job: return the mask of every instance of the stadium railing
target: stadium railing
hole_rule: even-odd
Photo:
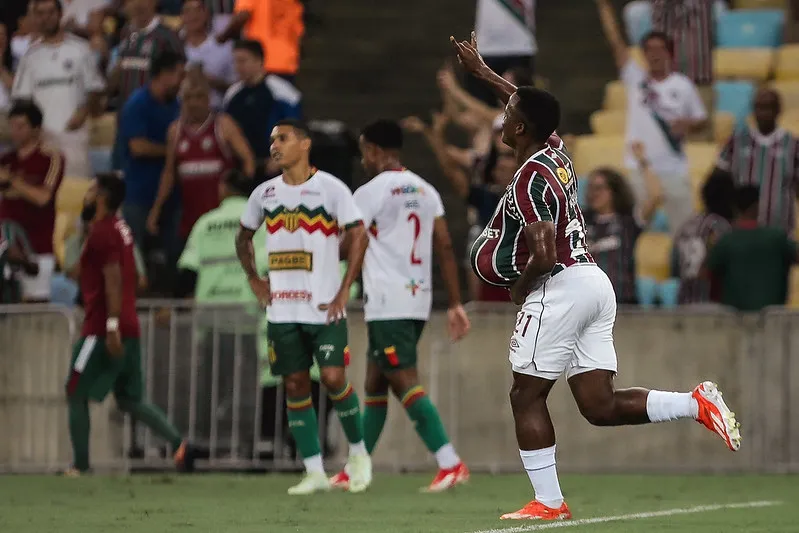
[[[564,472],[799,472],[799,312],[775,308],[747,317],[722,310],[684,310],[671,311],[620,309],[615,334],[619,363],[618,387],[639,386],[669,390],[689,390],[704,378],[718,382],[743,424],[743,446],[737,454],[727,452],[715,436],[690,422],[619,428],[593,428],[580,416],[565,382],[554,387],[549,403],[558,436],[559,465]],[[297,464],[281,447],[270,459],[262,456],[261,423],[260,362],[256,345],[259,325],[257,315],[236,307],[199,308],[185,302],[144,302],[141,313],[147,397],[163,408],[177,425],[210,453],[200,466],[211,469],[286,469]],[[446,314],[434,313],[420,344],[419,370],[422,382],[437,407],[459,453],[476,470],[498,472],[518,469],[518,454],[507,394],[512,380],[507,361],[508,338],[515,322],[516,307],[486,304],[470,306],[473,331],[466,340],[453,346],[446,338]],[[77,316],[58,307],[0,307],[0,472],[50,471],[68,464],[70,456],[63,391]],[[134,434],[109,400],[92,413],[92,460],[96,469],[168,468],[160,443],[139,427]],[[373,458],[377,469],[395,471],[434,469],[433,462],[397,401],[392,400],[386,427]],[[352,310],[349,321],[351,358],[349,377],[361,391],[366,365],[366,330],[361,312]],[[330,470],[346,458],[346,445],[337,421],[333,421],[330,436],[338,445]],[[281,400],[275,412],[277,440],[283,439]],[[129,459],[131,442],[145,450],[142,458]]]

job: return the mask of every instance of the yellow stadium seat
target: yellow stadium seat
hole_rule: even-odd
[[[728,48],[718,49],[714,49],[714,70],[716,79],[744,79],[756,81],[764,81],[768,79],[773,69],[775,58],[775,53],[772,49],[766,48],[736,49]]]
[[[623,110],[627,108],[626,90],[622,81],[620,80],[616,80],[608,83],[605,88],[604,104],[603,105],[604,109],[609,110]]]
[[[779,123],[781,127],[787,130],[797,136],[799,136],[799,109],[788,109],[783,112],[779,119]]]
[[[789,284],[788,307],[795,309],[799,308],[799,267],[795,266],[791,268],[789,279]]]
[[[90,145],[93,147],[112,147],[115,143],[117,124],[117,118],[115,113],[107,113],[99,117],[92,119],[90,123]]]
[[[617,136],[586,135],[575,137],[574,158],[575,170],[579,176],[584,176],[590,173],[595,168],[606,166],[617,168],[623,167],[625,142],[623,137]]]
[[[670,269],[672,245],[672,238],[666,233],[644,232],[640,236],[636,244],[636,248],[635,253],[637,276],[652,278],[658,281],[664,281],[670,277]]]
[[[56,216],[53,238],[54,252],[58,264],[63,266],[65,254],[65,242],[77,229],[77,223],[79,216],[71,213],[59,212]]]
[[[170,29],[177,32],[182,28],[182,20],[180,16],[163,16],[161,19],[163,24]]]
[[[726,143],[734,131],[735,125],[735,116],[729,113],[723,112],[716,112],[713,116],[713,139],[718,144]]]
[[[56,212],[61,213],[74,215],[78,215],[82,212],[84,196],[92,184],[91,180],[83,178],[78,178],[66,177],[62,182],[57,192],[56,201]]]
[[[779,80],[799,80],[799,44],[783,45],[777,52],[776,67],[776,78]]]
[[[693,142],[685,144],[685,150],[688,160],[691,173],[697,172],[704,177],[712,170],[717,160],[719,152],[719,148],[715,143],[705,142]]]
[[[783,109],[799,108],[799,76],[795,79],[772,81],[771,87],[779,93],[783,104]],[[799,56],[796,60],[799,61]]]
[[[787,0],[734,0],[733,5],[734,9],[786,9],[787,5]]]
[[[594,134],[599,135],[605,135],[624,136],[626,128],[626,110],[600,110],[593,113],[590,117],[591,128]]]

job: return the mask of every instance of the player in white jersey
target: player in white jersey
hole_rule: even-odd
[[[440,196],[430,184],[401,165],[402,130],[395,122],[380,120],[363,129],[359,142],[363,166],[371,180],[356,191],[355,200],[370,234],[364,265],[365,313],[369,339],[364,416],[364,434],[367,451],[371,454],[383,428],[387,415],[389,387],[402,403],[426,447],[436,458],[440,471],[426,490],[439,493],[469,479],[469,471],[459,458],[447,435],[437,410],[420,385],[417,370],[417,345],[430,314],[432,299],[432,251],[435,246],[449,297],[449,331],[453,341],[459,340],[469,331],[469,320],[461,304],[457,266]],[[342,472],[330,480],[334,487],[345,488],[349,485],[348,473]]]
[[[611,282],[591,258],[585,243],[584,223],[577,199],[576,175],[569,155],[555,131],[560,119],[560,104],[551,93],[531,87],[515,87],[487,67],[478,52],[473,33],[471,42],[452,42],[460,62],[472,74],[488,84],[507,105],[503,116],[502,141],[513,149],[520,168],[502,198],[490,222],[472,249],[473,270],[486,282],[509,288],[512,300],[521,306],[509,344],[509,359],[514,376],[510,396],[520,456],[535,493],[535,499],[517,511],[502,515],[501,519],[560,520],[572,517],[563,497],[556,472],[554,429],[547,406],[548,395],[558,378],[564,374],[581,413],[592,425],[605,426],[643,424],[692,418],[721,437],[732,452],[740,449],[741,437],[736,417],[725,404],[716,385],[706,380],[690,392],[679,393],[638,388],[616,389],[613,382],[617,368],[613,334],[617,303]]]
[[[45,133],[66,157],[65,173],[67,175],[90,178],[93,174],[89,158],[89,130],[87,122],[90,115],[101,111],[101,96],[105,89],[105,82],[98,69],[95,56],[88,42],[73,35],[65,33],[61,26],[62,6],[59,0],[34,0],[34,8],[41,25],[42,39],[30,48],[20,62],[12,89],[12,98],[33,100],[43,111]]]
[[[255,294],[267,308],[269,339],[269,364],[274,375],[282,376],[287,398],[289,427],[305,464],[306,475],[299,484],[289,489],[289,495],[303,495],[330,489],[330,485],[323,467],[316,414],[311,398],[310,369],[314,359],[318,362],[322,382],[328,391],[350,445],[349,460],[345,469],[350,478],[350,492],[363,492],[372,481],[371,460],[364,444],[361,412],[357,396],[345,373],[349,355],[345,308],[352,284],[360,273],[368,238],[351,192],[344,183],[328,173],[313,168],[309,161],[311,142],[308,127],[299,121],[283,120],[272,131],[271,158],[284,170],[281,175],[265,182],[255,189],[248,201],[236,242],[237,253]],[[255,267],[252,237],[264,222],[267,229],[266,243],[255,243],[268,249],[269,277],[259,278]],[[339,236],[342,231],[348,251],[348,269],[342,281],[339,276]]]

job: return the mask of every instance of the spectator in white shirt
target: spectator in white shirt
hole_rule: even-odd
[[[632,57],[620,31],[617,19],[609,0],[597,0],[603,29],[613,51],[627,94],[627,151],[625,163],[631,177],[631,184],[639,200],[644,197],[644,183],[630,149],[631,142],[643,143],[652,171],[661,179],[664,198],[663,207],[668,218],[669,228],[673,234],[694,214],[688,163],[683,144],[687,135],[703,130],[707,122],[708,115],[697,88],[690,79],[672,70],[673,44],[665,34],[651,31],[641,42],[648,69],[641,68]]]
[[[22,60],[17,71],[12,91],[12,98],[33,100],[44,113],[44,128],[48,136],[66,156],[66,175],[90,178],[93,174],[89,158],[89,133],[87,121],[90,115],[101,111],[101,97],[105,89],[105,82],[98,70],[95,56],[87,41],[66,33],[61,29],[62,10],[59,0],[33,0],[37,16],[41,22],[42,40],[34,44]]]
[[[237,79],[234,64],[232,42],[221,44],[209,34],[210,14],[202,0],[185,0],[182,9],[182,19],[185,36],[185,51],[189,67],[200,65],[213,90],[211,104],[214,109],[220,109],[225,92]]]
[[[34,5],[34,1],[29,1],[26,14],[19,19],[17,31],[11,40],[10,47],[13,60],[13,68],[15,71],[20,61],[32,44],[40,38],[39,23],[33,9]]]
[[[522,67],[533,69],[537,46],[535,35],[535,0],[478,0],[476,16],[475,30],[480,52],[488,66],[496,72],[502,73],[514,67]],[[489,87],[470,76],[465,83],[469,92],[487,104],[496,105],[496,96]]]

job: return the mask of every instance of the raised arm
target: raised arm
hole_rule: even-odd
[[[435,252],[439,262],[442,278],[445,284],[449,299],[448,314],[448,322],[450,338],[454,342],[464,337],[470,329],[470,322],[461,304],[460,291],[460,283],[457,263],[453,249],[451,238],[445,218],[442,216],[435,218],[433,236]]]
[[[618,69],[621,70],[628,61],[630,56],[627,44],[622,35],[614,9],[609,0],[596,0],[601,24],[606,38],[612,50]]]
[[[452,185],[458,195],[462,198],[468,198],[469,194],[470,182],[467,175],[452,158],[448,149],[449,147],[443,137],[443,126],[442,121],[446,121],[446,117],[438,113],[434,118],[434,126],[430,127],[417,117],[408,117],[402,121],[403,128],[409,131],[422,134],[433,152],[441,169]]]
[[[496,94],[503,104],[507,104],[511,96],[516,90],[516,86],[512,84],[488,67],[478,51],[476,33],[472,30],[470,42],[464,41],[459,42],[451,35],[450,41],[456,53],[459,63],[463,66],[465,70],[487,84]]]

